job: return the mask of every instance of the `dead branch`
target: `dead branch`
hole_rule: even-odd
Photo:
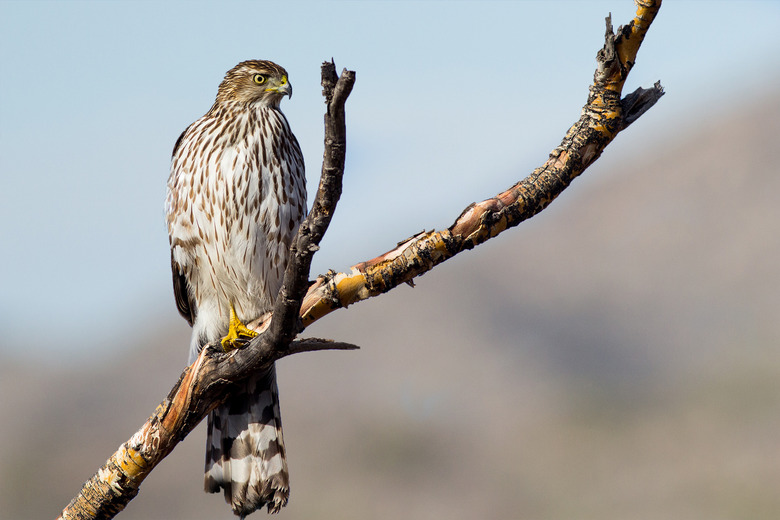
[[[310,288],[303,302],[301,317],[305,327],[335,310],[388,291],[402,283],[408,283],[440,263],[497,235],[542,211],[578,176],[597,159],[619,132],[626,128],[657,102],[664,93],[659,82],[649,89],[640,88],[620,100],[625,79],[633,66],[640,45],[661,4],[660,0],[638,0],[636,17],[626,26],[620,26],[616,34],[612,31],[611,16],[606,19],[607,27],[604,47],[597,54],[598,67],[580,118],[568,131],[561,144],[550,153],[549,159],[529,176],[495,197],[467,207],[447,230],[422,232],[400,243],[393,249],[373,259],[357,264],[347,273],[330,272],[320,276]]]
[[[622,89],[644,37],[659,9],[662,0],[638,0],[635,19],[614,31],[608,17],[605,44],[597,56],[598,66],[580,119],[569,129],[561,144],[550,153],[549,159],[526,178],[492,198],[467,207],[448,229],[421,233],[403,241],[387,253],[353,266],[348,273],[327,272],[309,286],[308,278],[312,258],[328,226],[340,195],[346,146],[344,106],[354,83],[354,72],[344,70],[339,78],[332,63],[322,64],[322,85],[327,107],[325,118],[325,151],[319,189],[312,208],[294,240],[284,282],[271,314],[250,325],[262,333],[246,347],[225,355],[217,345],[205,347],[196,361],[184,370],[178,382],[144,425],[110,457],[62,512],[59,519],[112,519],[137,493],[141,482],[210,411],[228,398],[236,383],[255,371],[289,354],[326,349],[352,349],[353,345],[316,340],[292,341],[305,327],[334,310],[383,293],[426,272],[442,262],[493,237],[542,211],[578,176],[597,159],[614,137],[652,107],[664,93],[658,82],[651,89],[640,89],[621,99]]]

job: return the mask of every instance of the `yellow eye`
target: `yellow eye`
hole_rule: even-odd
[[[255,84],[260,85],[264,84],[267,80],[267,77],[261,74],[257,74],[253,76],[253,80]]]

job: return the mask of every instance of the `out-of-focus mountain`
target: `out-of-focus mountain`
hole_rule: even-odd
[[[675,128],[632,155],[624,149],[607,172],[601,160],[540,216],[421,277],[415,289],[404,287],[332,315],[307,330],[308,335],[337,338],[362,345],[361,351],[300,354],[279,362],[280,389],[292,483],[291,502],[278,518],[622,519],[643,518],[777,518],[780,513],[780,450],[776,447],[780,425],[780,277],[777,266],[780,255],[780,93],[717,118],[693,134],[675,135]],[[142,323],[123,340],[137,345],[113,362],[79,369],[26,366],[17,361],[0,364],[0,519],[53,518],[98,466],[139,427],[177,379],[184,361],[189,329],[172,312],[157,322]],[[201,492],[204,434],[202,424],[142,485],[140,494],[120,516],[125,519],[231,518],[223,499]]]

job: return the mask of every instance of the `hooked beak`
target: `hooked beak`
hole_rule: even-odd
[[[287,76],[283,76],[279,82],[274,86],[266,89],[267,92],[273,92],[278,93],[282,95],[287,95],[290,99],[292,96],[292,88],[291,84],[288,80]]]

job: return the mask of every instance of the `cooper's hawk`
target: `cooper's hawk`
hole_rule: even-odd
[[[269,311],[281,286],[290,244],[306,211],[304,164],[300,147],[279,107],[282,97],[293,94],[285,69],[269,61],[244,61],[226,73],[212,108],[183,132],[175,145],[167,188],[166,209],[171,252],[174,291],[178,309],[193,328],[190,352],[191,362],[205,344],[221,339],[225,349],[240,347],[254,333],[243,325]],[[243,389],[209,415],[206,461],[205,490],[217,493],[221,487],[235,514],[243,517],[266,504],[270,512],[276,512],[288,502],[289,480],[279,409],[274,366],[250,378]]]

